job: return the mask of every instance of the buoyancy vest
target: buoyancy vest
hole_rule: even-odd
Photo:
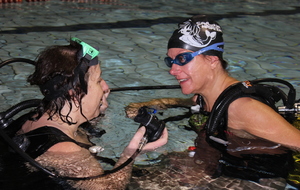
[[[24,151],[34,159],[46,152],[49,148],[58,143],[63,142],[72,142],[84,148],[89,149],[90,145],[75,141],[60,130],[54,127],[46,126],[44,126],[31,131],[27,133],[15,136],[13,139]]]
[[[228,108],[230,104],[235,100],[242,97],[249,97],[265,103],[277,111],[275,104],[282,99],[285,104],[293,104],[278,87],[264,84],[257,84],[256,81],[252,82],[249,81],[245,82],[241,82],[230,86],[219,96],[215,103],[204,128],[199,134],[196,143],[196,147],[201,147],[201,143],[204,144],[204,137],[207,144],[214,149],[218,150],[219,154],[214,153],[214,158],[218,157],[215,164],[213,177],[217,177],[223,174],[224,175],[248,180],[257,181],[261,178],[286,177],[293,166],[292,152],[287,148],[280,145],[261,138],[251,139],[238,137],[232,134],[227,130]],[[211,147],[204,151],[212,152]],[[198,151],[203,151],[203,147]],[[196,152],[196,156],[201,154]]]
[[[11,137],[14,142],[25,152],[34,159],[46,152],[49,148],[58,143],[63,142],[72,142],[83,148],[89,149],[87,148],[91,147],[91,145],[83,143],[76,141],[68,136],[60,130],[57,128],[49,126],[44,126],[28,132],[27,133],[15,135],[16,132],[21,129],[21,128],[26,121],[30,118],[31,118],[32,113],[28,113],[23,115],[13,122],[10,127],[6,129],[6,131]]]

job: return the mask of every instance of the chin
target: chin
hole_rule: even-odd
[[[186,95],[188,95],[192,93],[192,91],[187,89],[181,89],[182,93]]]
[[[99,107],[99,111],[98,109],[99,114],[104,114],[104,113],[108,107],[108,104],[101,104]]]

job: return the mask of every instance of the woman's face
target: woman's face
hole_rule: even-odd
[[[208,67],[203,63],[207,63],[207,61],[203,55],[198,55],[193,58],[190,62],[183,66],[180,66],[176,64],[173,64],[169,72],[172,75],[176,78],[181,87],[182,93],[185,94],[196,94],[201,93],[201,92],[205,86],[206,79],[209,74],[209,72]],[[187,52],[192,52],[190,51],[185,49],[177,48],[170,48],[167,54],[170,58],[175,59],[175,57],[179,54]]]
[[[88,85],[88,90],[87,94],[83,97],[82,102],[82,109],[83,113],[89,120],[99,116],[100,113],[104,113],[104,112],[108,106],[107,98],[110,92],[109,87],[105,81],[101,78],[101,69],[99,63],[98,65],[92,66],[90,67],[88,71],[90,75],[89,74]]]

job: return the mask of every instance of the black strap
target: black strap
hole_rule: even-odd
[[[90,145],[78,142],[74,140],[68,136],[60,130],[56,128],[47,126],[45,126],[31,131],[27,133],[14,137],[14,140],[18,139],[19,142],[24,144],[24,143],[28,144],[27,147],[21,148],[26,150],[24,151],[33,158],[36,158],[46,152],[49,148],[58,143],[63,142],[72,142],[84,148],[85,148],[89,149]],[[22,147],[22,144],[18,145]]]

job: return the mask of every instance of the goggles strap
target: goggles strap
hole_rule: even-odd
[[[216,43],[201,49],[202,50],[197,51],[192,53],[192,56],[195,57],[195,56],[203,53],[207,51],[212,50],[223,52],[224,52],[224,49],[223,49],[217,46],[225,45],[224,44],[224,42],[219,42],[221,43]]]
[[[85,75],[85,74],[90,66],[97,65],[98,63],[98,57],[97,57],[99,54],[98,47],[97,49],[93,47],[79,39],[75,37],[74,36],[71,40],[81,45],[82,47],[81,51],[78,52],[77,56],[79,63],[79,65],[75,68],[74,73],[74,77],[73,86],[75,86],[76,82],[79,82],[81,88],[86,95],[87,93],[87,84],[85,80],[84,81]]]

